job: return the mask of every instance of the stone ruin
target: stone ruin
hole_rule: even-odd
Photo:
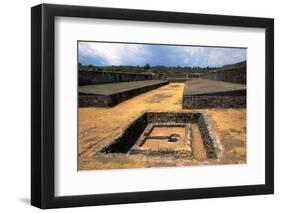
[[[133,155],[140,154],[148,156],[156,156],[161,157],[166,156],[177,156],[180,158],[193,158],[193,128],[199,128],[200,136],[208,159],[217,159],[219,150],[217,148],[216,142],[214,138],[211,134],[210,127],[205,115],[201,113],[177,112],[146,112],[128,124],[119,137],[112,141],[106,146],[101,149],[100,152],[106,155],[115,154],[119,154],[121,155],[126,154]],[[198,135],[194,136],[198,138]]]

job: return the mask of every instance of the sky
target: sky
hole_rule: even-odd
[[[134,66],[143,66],[146,64],[150,64],[150,66],[155,66],[159,65],[164,66],[188,66],[192,67],[196,66],[201,67],[218,67],[229,64],[240,62],[246,60],[246,49],[244,48],[209,47],[195,46],[158,45],[146,44],[107,43],[102,42],[78,42],[78,51],[79,63],[86,65],[92,64],[98,66],[117,66],[121,65]]]

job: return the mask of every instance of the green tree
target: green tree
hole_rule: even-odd
[[[144,67],[144,70],[147,71],[150,69],[150,64],[146,64]]]
[[[86,67],[90,68],[94,68],[95,66],[91,64]]]

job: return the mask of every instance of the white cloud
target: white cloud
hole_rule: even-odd
[[[234,63],[239,62],[243,60],[246,60],[246,50],[242,51],[241,49],[228,48],[230,49],[224,48],[215,48],[214,50],[209,52],[208,57],[208,64],[217,64],[222,66],[222,65]]]
[[[221,66],[227,64],[238,62],[244,60],[246,60],[246,50],[236,48],[232,48],[200,47],[195,47],[189,46],[191,47],[177,47],[178,58],[182,58],[182,64],[189,66]]]
[[[206,47],[184,46],[174,46],[152,45],[133,44],[115,43],[87,42],[79,42],[79,58],[83,59],[85,64],[90,63],[102,65],[142,65],[149,63],[152,65],[181,66],[200,66],[204,67],[209,66],[221,66],[246,60],[246,49],[232,48]]]
[[[108,43],[97,43],[81,42],[79,46],[80,50],[78,51],[83,55],[89,55],[95,57],[99,57],[103,59],[107,64],[114,65],[121,65],[126,63],[127,62],[136,63],[140,61],[144,56],[149,56],[150,54],[145,48],[143,45],[130,44]]]
[[[206,48],[200,47],[190,47],[192,46],[188,47],[186,46],[184,47],[177,47],[178,50],[181,51],[188,53],[190,56],[198,56],[204,52],[204,48],[206,51]]]

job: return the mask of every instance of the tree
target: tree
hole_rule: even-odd
[[[90,64],[86,67],[90,68],[94,68],[95,66],[91,64]]]
[[[146,64],[144,67],[144,70],[147,71],[150,69],[150,64]]]

